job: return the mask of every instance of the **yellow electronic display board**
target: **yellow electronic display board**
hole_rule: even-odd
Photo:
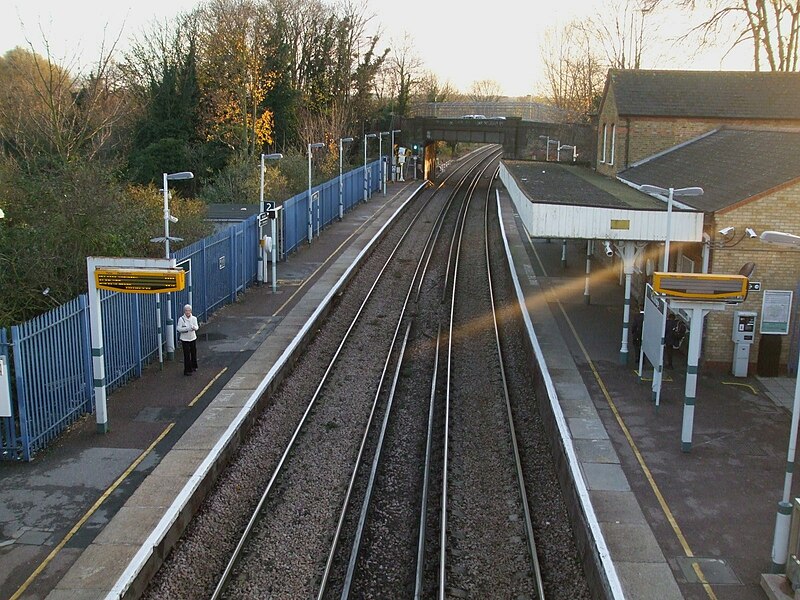
[[[113,268],[101,267],[94,270],[96,288],[126,293],[163,293],[183,290],[185,286],[185,272],[182,268],[172,269]]]
[[[653,277],[652,289],[657,293],[672,297],[687,299],[731,301],[742,301],[747,298],[748,288],[748,278],[742,275],[727,275],[695,273],[654,272]]]

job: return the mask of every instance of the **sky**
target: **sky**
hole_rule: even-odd
[[[557,0],[542,8],[542,3],[513,0],[492,0],[489,10],[477,10],[462,0],[405,0],[396,3],[384,0],[359,0],[365,2],[371,30],[382,30],[380,47],[402,47],[407,36],[413,43],[413,52],[423,63],[423,68],[436,74],[441,83],[450,82],[458,91],[467,92],[474,81],[496,80],[505,96],[523,96],[544,91],[540,48],[546,30],[559,27],[572,18],[594,15],[611,0]],[[124,50],[132,38],[159,20],[167,20],[198,5],[199,0],[140,0],[135,3],[128,0],[109,0],[102,4],[92,0],[2,0],[0,11],[0,54],[18,45],[27,46],[29,40],[37,52],[44,52],[44,38],[48,40],[53,57],[61,63],[87,65],[98,56],[103,41],[108,46],[119,36],[118,48]],[[724,58],[724,49],[717,48],[691,58],[681,54],[681,49],[669,46],[661,49],[659,61],[643,64],[643,68],[726,70],[751,69],[750,49],[746,46]],[[685,29],[687,23],[671,13],[657,16],[664,36],[668,38]]]

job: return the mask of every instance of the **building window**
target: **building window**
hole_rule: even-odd
[[[685,273],[695,273],[695,263],[692,259],[687,257],[681,253],[678,258],[678,271]]]
[[[616,124],[612,124],[611,133],[611,142],[610,157],[609,164],[614,166],[615,160],[615,144]]]
[[[606,161],[607,139],[607,124],[604,124],[603,127],[602,150],[600,163],[605,163]]]

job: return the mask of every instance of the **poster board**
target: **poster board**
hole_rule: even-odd
[[[789,331],[793,292],[786,290],[764,290],[763,294],[760,327],[760,333],[763,335],[787,335]]]

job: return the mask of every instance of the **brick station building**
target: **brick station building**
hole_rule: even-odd
[[[704,240],[703,244],[671,244],[670,271],[736,274],[749,263],[756,263],[750,279],[761,283],[761,291],[753,291],[737,309],[757,312],[755,343],[751,349],[749,374],[776,375],[795,371],[800,330],[800,248],[767,244],[747,234],[748,227],[758,233],[771,229],[800,236],[800,73],[627,70],[609,70],[598,115],[596,172],[634,186],[648,184],[666,188],[703,187],[703,196],[676,198],[675,207],[683,206],[704,212]],[[732,324],[734,308],[707,316],[701,357],[705,366],[730,368],[733,359]],[[761,354],[762,338],[760,325],[765,292],[793,291],[788,334],[770,337]],[[637,268],[633,294],[641,299],[649,270],[644,257]],[[650,259],[659,266],[664,244],[649,250]]]

